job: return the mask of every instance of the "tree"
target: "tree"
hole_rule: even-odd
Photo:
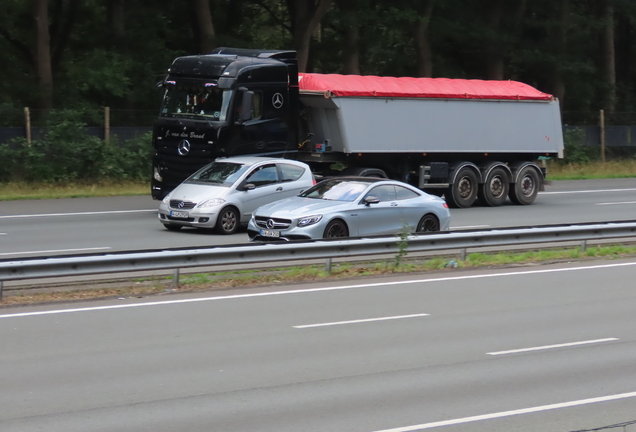
[[[199,45],[201,54],[205,54],[210,53],[216,46],[216,36],[212,20],[212,16],[210,8],[209,0],[193,0],[193,7],[197,25],[195,33],[198,34]]]
[[[291,30],[294,47],[297,52],[299,72],[304,72],[307,70],[309,57],[310,44],[312,35],[317,28],[321,20],[332,4],[334,0],[287,0],[287,7],[290,14],[291,22]]]
[[[33,16],[35,24],[36,43],[35,44],[35,62],[38,80],[39,92],[39,107],[45,109],[49,109],[53,107],[53,78],[51,56],[51,46],[49,28],[48,0],[33,0]]]

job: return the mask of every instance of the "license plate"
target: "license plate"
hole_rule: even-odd
[[[260,230],[260,235],[266,237],[280,237],[280,233],[279,231],[267,230]]]
[[[174,218],[188,218],[189,216],[188,212],[180,211],[170,211],[170,216]]]

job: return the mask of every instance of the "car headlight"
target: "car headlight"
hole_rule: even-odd
[[[212,198],[207,200],[206,200],[197,205],[198,208],[209,207],[218,206],[223,204],[227,201],[221,198]]]
[[[310,225],[317,223],[321,220],[323,216],[321,215],[313,215],[307,217],[301,218],[298,220],[297,225],[298,227],[302,227]]]
[[[162,203],[168,205],[170,201],[171,197],[171,194],[166,195],[163,199],[162,202]]]

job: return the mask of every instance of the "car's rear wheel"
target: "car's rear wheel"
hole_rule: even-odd
[[[220,211],[216,224],[216,229],[218,233],[226,235],[234,234],[238,229],[240,223],[239,214],[237,209],[233,207],[226,207]]]
[[[172,231],[179,231],[182,227],[181,225],[169,224],[164,224],[164,227],[169,230]]]
[[[418,223],[417,230],[418,233],[423,232],[435,232],[440,231],[440,223],[438,219],[435,215],[431,214],[425,214]]]
[[[323,238],[332,238],[347,237],[349,236],[348,227],[343,221],[339,220],[332,220],[327,226],[324,231]]]

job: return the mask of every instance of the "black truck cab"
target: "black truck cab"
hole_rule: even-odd
[[[248,154],[257,155],[282,156],[288,151],[295,149],[297,140],[298,85],[296,55],[294,51],[269,51],[227,48],[219,48],[207,55],[186,56],[175,59],[161,85],[164,93],[159,115],[153,130],[154,155],[153,159],[152,196],[156,199],[161,199],[195,171],[217,158]]]

